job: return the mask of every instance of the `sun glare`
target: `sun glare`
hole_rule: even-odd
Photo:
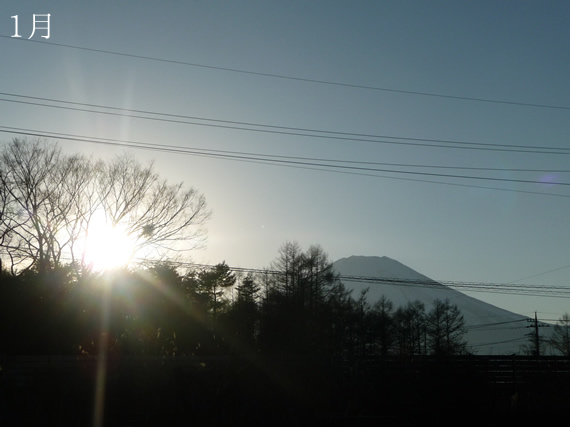
[[[97,271],[102,271],[125,266],[129,263],[134,253],[135,245],[133,239],[128,236],[124,228],[119,225],[113,227],[107,222],[103,216],[98,216],[94,218],[89,227],[89,233],[86,241],[85,256],[85,261],[88,266]]]

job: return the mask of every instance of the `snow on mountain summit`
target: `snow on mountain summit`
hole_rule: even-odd
[[[430,279],[414,270],[397,261],[385,256],[380,257],[376,256],[352,256],[338,260],[334,263],[337,271],[342,271],[344,275],[354,275],[376,277],[406,279],[417,280],[430,280]]]

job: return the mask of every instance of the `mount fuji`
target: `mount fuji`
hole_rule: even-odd
[[[337,260],[333,264],[334,270],[342,276],[377,278],[415,281],[411,283],[397,283],[341,279],[354,298],[358,298],[363,290],[368,288],[367,301],[372,305],[383,295],[393,303],[395,309],[417,300],[424,304],[427,312],[432,308],[435,299],[443,300],[447,299],[453,304],[457,305],[464,317],[467,330],[465,337],[471,352],[478,355],[494,355],[523,354],[523,347],[529,344],[528,334],[532,332],[528,318],[476,299],[437,282],[425,276],[397,261],[387,257],[365,256],[353,256]]]

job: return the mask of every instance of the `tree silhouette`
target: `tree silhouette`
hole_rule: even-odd
[[[562,317],[558,321],[554,327],[552,336],[550,340],[550,344],[559,352],[564,356],[570,357],[570,313],[564,313]]]
[[[464,339],[464,335],[466,331],[464,319],[457,305],[452,305],[447,299],[443,301],[436,299],[433,307],[427,317],[427,337],[429,348],[434,355],[443,356],[462,354],[466,352],[466,343]]]
[[[370,305],[367,300],[368,287],[361,292],[357,300],[351,299],[349,305],[350,309],[349,314],[349,323],[347,341],[347,350],[349,358],[362,357],[366,355],[373,340],[372,320],[370,316]]]
[[[393,348],[395,340],[395,332],[393,303],[387,299],[385,295],[381,295],[383,296],[373,305],[371,314],[373,327],[376,339],[376,345],[380,356],[385,357],[389,355]]]
[[[46,271],[59,263],[67,238],[61,235],[71,211],[73,195],[68,192],[67,179],[73,172],[73,161],[65,158],[57,147],[38,140],[32,143],[15,138],[3,151],[0,156],[1,211],[0,226],[2,238],[2,245],[11,260],[12,268],[22,265],[29,267],[33,265],[40,271]]]
[[[93,160],[77,155],[64,155],[57,145],[40,140],[15,139],[0,152],[0,246],[9,261],[12,272],[33,268],[39,271],[48,271],[70,259],[77,264],[85,263],[85,242],[88,238],[92,221],[96,212],[102,212],[110,226],[122,225],[134,243],[133,253],[165,255],[182,243],[187,250],[199,244],[204,233],[202,226],[209,216],[204,196],[193,189],[185,189],[182,183],[172,185],[161,179],[151,165],[143,166],[130,155],[119,156],[106,162]]]
[[[327,316],[330,320],[328,339],[328,349],[330,354],[339,357],[343,356],[346,349],[352,345],[351,336],[352,325],[351,324],[353,318],[352,311],[354,306],[353,301],[350,296],[351,293],[339,280],[332,285],[327,297],[325,308],[327,311]]]
[[[332,322],[329,316],[330,312],[327,307],[329,296],[338,280],[326,253],[318,246],[312,246],[304,253],[296,242],[287,242],[280,248],[278,256],[271,266],[273,273],[270,277],[266,277],[265,294],[261,309],[262,313],[260,333],[260,339],[262,346],[273,351],[290,354],[321,353],[329,348]]]
[[[397,332],[398,354],[406,356],[413,356],[425,354],[425,327],[426,317],[424,304],[419,301],[409,302],[406,307],[399,307],[396,311],[394,317]]]
[[[236,280],[235,274],[231,270],[229,266],[224,261],[208,269],[201,271],[198,275],[197,293],[203,297],[203,301],[211,317],[212,330],[216,330],[218,316],[220,312],[227,309],[229,301],[227,297],[227,291],[235,284]]]
[[[226,328],[240,344],[251,350],[256,344],[259,327],[260,313],[258,302],[259,298],[260,286],[257,284],[253,275],[249,272],[237,287],[237,297],[230,309],[227,318],[227,324]]]
[[[198,245],[203,234],[201,227],[209,216],[204,197],[192,188],[185,190],[182,183],[171,185],[159,178],[152,165],[142,166],[133,156],[125,154],[105,163],[97,177],[100,204],[113,226],[122,223],[126,223],[126,233],[135,240],[135,251],[149,247],[167,253],[178,241]]]

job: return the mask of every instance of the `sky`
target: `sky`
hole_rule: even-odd
[[[120,154],[129,148],[61,139],[62,134],[182,147],[194,150],[224,150],[226,157],[211,157],[154,150],[129,149],[143,162],[153,160],[159,174],[172,182],[183,182],[204,194],[211,210],[206,248],[183,255],[193,262],[251,268],[268,267],[285,241],[296,241],[304,248],[319,243],[333,260],[354,255],[388,256],[435,280],[486,283],[510,283],[570,287],[570,186],[570,83],[570,3],[563,1],[369,1],[104,1],[94,2],[5,0],[0,7],[0,144],[4,144],[24,132],[54,135],[65,153],[79,152],[103,158]],[[569,298],[471,292],[472,296],[520,314],[554,320],[570,310]],[[40,22],[32,39],[33,17],[50,14],[50,38]],[[284,162],[259,162],[259,154]],[[240,159],[227,157],[229,151],[243,153]],[[132,113],[118,108],[158,113]],[[79,103],[116,108],[87,107]]]

